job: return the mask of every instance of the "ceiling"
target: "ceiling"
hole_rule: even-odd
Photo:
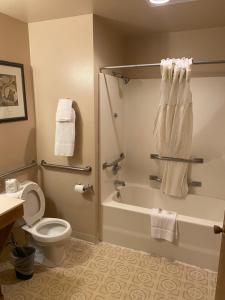
[[[45,20],[73,16],[83,14],[94,13],[108,20],[127,33],[131,33],[147,31],[155,32],[156,31],[176,31],[215,27],[225,26],[225,0],[197,0],[183,3],[183,0],[171,0],[177,2],[172,5],[153,7],[149,5],[147,0],[46,0],[0,0],[0,12],[8,15],[28,23]]]

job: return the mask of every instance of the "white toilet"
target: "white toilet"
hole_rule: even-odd
[[[29,234],[30,244],[36,248],[36,256],[35,260],[40,263],[49,267],[54,267],[61,264],[64,258],[65,249],[65,245],[71,235],[72,231],[70,224],[66,221],[62,219],[54,218],[43,218],[45,210],[45,198],[43,192],[37,183],[29,181],[21,183],[19,192],[14,193],[6,194],[12,197],[19,198],[25,200],[24,205],[24,214],[23,218],[26,224],[21,227]]]

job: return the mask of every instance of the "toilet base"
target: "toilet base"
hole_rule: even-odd
[[[52,268],[56,267],[62,264],[65,257],[65,247],[69,239],[61,241],[47,244],[35,241],[32,236],[29,239],[29,244],[33,246],[36,250],[35,257],[35,262],[44,266]]]

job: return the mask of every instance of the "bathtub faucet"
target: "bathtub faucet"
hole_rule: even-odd
[[[125,181],[116,180],[114,181],[114,185],[116,192],[116,197],[119,198],[120,198],[121,194],[120,193],[119,186],[126,186],[126,185]]]
[[[121,186],[126,186],[126,185],[125,181],[116,180],[115,179],[114,184],[116,191],[119,191],[118,187]]]
[[[119,164],[121,161],[125,159],[125,157],[124,153],[121,153],[119,158],[115,160],[112,162],[108,162],[102,163],[104,164],[102,166],[103,170],[107,168],[112,167],[112,171],[115,176],[121,168],[121,166]]]

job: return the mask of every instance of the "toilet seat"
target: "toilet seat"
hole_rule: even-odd
[[[45,210],[45,198],[42,190],[37,183],[30,181],[24,181],[20,186],[19,192],[7,194],[10,195],[8,196],[25,200],[23,204],[23,208],[24,212],[23,218],[26,223],[28,226],[32,226],[34,224],[43,217]]]
[[[25,225],[24,224],[23,229],[31,234],[35,240],[44,243],[51,243],[60,241],[69,238],[72,232],[72,230],[70,224],[66,221],[61,219],[55,218],[43,218],[35,224],[31,227]]]
[[[54,218],[43,218],[45,210],[45,198],[42,190],[37,183],[30,181],[26,181],[20,185],[20,190],[15,193],[11,193],[10,196],[17,198],[24,199],[25,201],[23,205],[24,207],[24,213],[23,218],[27,225],[22,226],[23,229],[31,234],[35,240],[46,244],[60,241],[69,238],[72,232],[71,225],[66,221],[62,219]]]
[[[25,200],[23,204],[24,206],[24,214],[23,218],[27,224],[21,227],[28,233],[28,238],[29,242],[36,250],[35,261],[48,267],[53,267],[57,266],[61,264],[65,256],[65,247],[66,243],[70,237],[72,232],[71,225],[66,221],[62,219],[54,218],[43,218],[44,213],[45,209],[45,198],[43,193],[40,187],[35,183],[30,181],[26,181],[20,185],[20,189],[18,192],[14,193],[7,194],[7,195],[15,198],[19,198]]]

